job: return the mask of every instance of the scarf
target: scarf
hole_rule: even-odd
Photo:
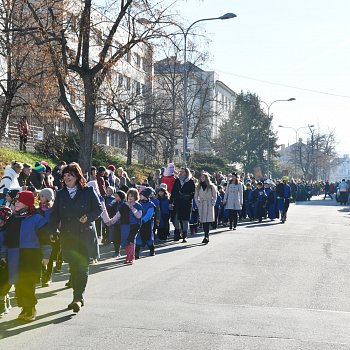
[[[203,191],[205,191],[207,187],[207,184],[204,182],[199,183],[201,184],[201,189],[202,187]]]
[[[77,186],[71,188],[67,187],[67,189],[71,199],[75,199],[74,198],[76,194],[78,189],[77,190]]]

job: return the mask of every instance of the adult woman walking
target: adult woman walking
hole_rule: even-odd
[[[175,229],[174,234],[174,241],[180,241],[180,230],[182,230],[183,243],[186,243],[187,234],[189,230],[189,222],[192,209],[192,201],[194,196],[195,190],[195,184],[192,179],[192,175],[189,169],[182,167],[179,172],[179,176],[175,181],[171,193],[170,204],[173,205],[173,216]]]
[[[210,224],[214,223],[215,217],[215,210],[214,210],[217,197],[217,190],[216,186],[212,183],[210,179],[209,174],[205,173],[201,173],[200,180],[196,187],[195,194],[194,198],[198,208],[200,221],[202,223],[204,232],[204,238],[202,243],[207,244],[209,243],[209,234]]]
[[[63,189],[58,191],[49,223],[50,232],[55,233],[60,224],[60,237],[62,248],[63,260],[69,263],[73,290],[73,301],[67,306],[77,313],[84,304],[83,295],[87,284],[89,268],[89,258],[94,258],[96,243],[96,237],[93,222],[102,214],[102,207],[99,199],[94,189],[90,187],[86,187],[86,182],[79,164],[75,163],[71,163],[63,169],[62,173],[63,183]]]
[[[233,173],[231,178],[228,184],[223,201],[224,206],[228,211],[230,225],[230,229],[236,230],[237,225],[239,212],[242,208],[243,204],[243,185],[239,180],[239,176],[237,173]]]

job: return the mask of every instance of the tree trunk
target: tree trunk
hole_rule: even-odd
[[[8,123],[9,119],[9,116],[11,109],[13,97],[12,95],[10,96],[6,96],[6,98],[1,115],[0,126],[0,141],[2,140],[5,134],[6,127]]]
[[[132,155],[133,143],[133,139],[132,137],[128,135],[127,140],[127,161],[126,165],[131,165],[132,161]]]
[[[93,146],[93,136],[94,128],[96,113],[96,92],[94,88],[93,78],[89,76],[83,78],[84,82],[85,104],[85,117],[84,126],[79,133],[80,137],[80,141],[79,162],[81,167],[84,172],[89,171],[91,166]]]

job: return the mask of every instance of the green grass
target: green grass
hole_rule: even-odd
[[[34,166],[35,161],[40,161],[44,160],[48,162],[51,168],[53,168],[56,164],[56,162],[51,159],[46,159],[48,158],[44,156],[37,153],[29,152],[22,152],[17,150],[6,148],[1,147],[0,150],[0,175],[3,174],[4,169],[6,165],[10,164],[12,160],[16,161],[30,164]]]
[[[15,160],[19,162],[31,164],[33,166],[36,161],[40,161],[44,160],[47,161],[52,169],[56,166],[57,162],[44,156],[38,153],[30,152],[23,152],[16,150],[2,147],[0,150],[0,176],[3,174],[5,166],[11,163],[12,160]],[[149,167],[138,164],[133,164],[130,166],[125,167],[125,163],[120,162],[120,158],[117,158],[114,163],[111,159],[102,159],[97,163],[103,165],[108,166],[108,164],[115,164],[118,166],[122,166],[128,172],[129,176],[135,176],[138,181],[142,181],[153,169]]]

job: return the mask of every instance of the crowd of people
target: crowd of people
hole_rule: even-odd
[[[113,165],[92,167],[88,174],[83,174],[79,164],[60,161],[53,170],[46,161],[36,162],[33,166],[13,161],[5,169],[0,186],[0,315],[8,313],[11,307],[9,292],[14,284],[18,305],[22,310],[17,319],[28,321],[35,321],[37,300],[34,289],[39,282],[44,287],[50,285],[53,273],[61,272],[63,262],[69,264],[70,279],[65,285],[73,289],[73,300],[67,307],[77,314],[84,305],[84,294],[88,279],[89,265],[98,261],[100,244],[113,244],[114,254],[119,259],[125,252],[125,264],[132,265],[146,246],[150,256],[156,255],[155,242],[163,242],[170,239],[186,243],[188,236],[198,233],[200,227],[203,231],[203,245],[209,244],[211,230],[221,226],[235,231],[240,220],[258,221],[279,219],[282,224],[286,221],[289,204],[294,200],[306,200],[323,188],[314,184],[294,181],[285,176],[278,180],[258,179],[251,175],[233,173],[225,176],[221,171],[211,174],[203,170],[198,174],[185,167],[176,170],[174,163],[157,170],[140,181],[128,175],[124,169]],[[325,195],[333,191],[325,186]],[[342,194],[344,186],[339,184],[339,190]]]

